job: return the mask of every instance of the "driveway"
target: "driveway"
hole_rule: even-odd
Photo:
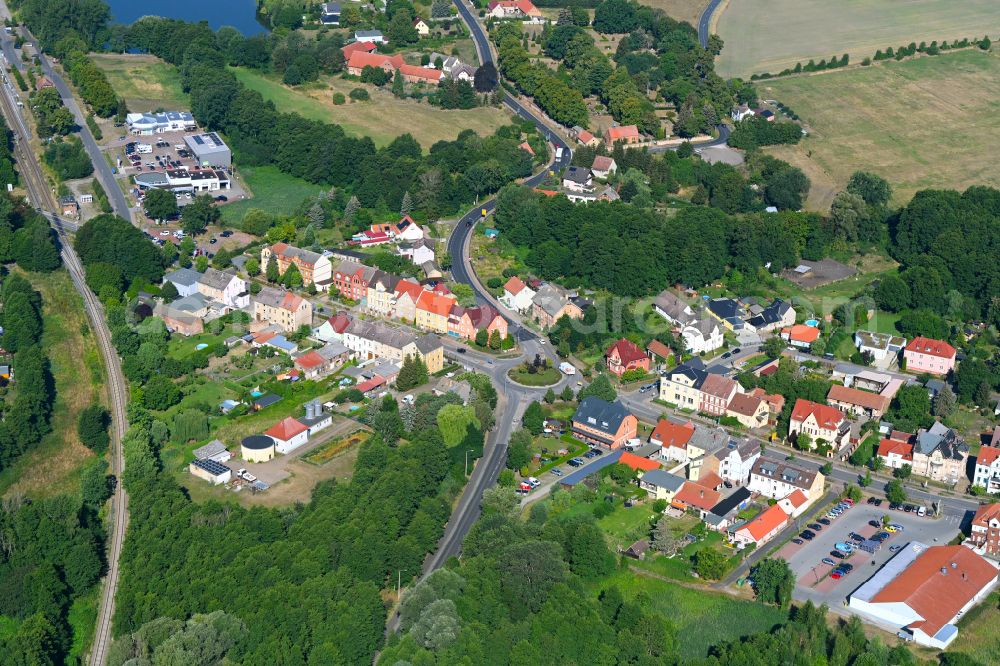
[[[810,599],[817,604],[825,603],[832,607],[843,606],[848,595],[856,589],[895,554],[889,548],[915,540],[930,544],[946,544],[958,533],[960,519],[954,515],[935,519],[888,509],[888,503],[878,507],[866,504],[863,499],[860,504],[842,514],[818,532],[813,540],[800,545],[788,542],[772,555],[787,560],[798,580],[793,595],[795,599],[802,601]],[[868,538],[880,530],[868,524],[872,520],[880,521],[884,515],[889,515],[891,522],[901,525],[904,529],[892,535],[874,555],[857,550],[846,559],[855,569],[839,581],[828,577],[833,567],[820,561],[826,557],[836,560],[830,553],[838,542],[848,541],[851,531]],[[813,521],[800,519],[795,522],[800,531]]]

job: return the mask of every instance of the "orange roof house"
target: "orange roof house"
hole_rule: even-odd
[[[908,442],[892,439],[881,439],[879,445],[878,454],[889,467],[896,468],[900,467],[904,464],[912,464],[913,460],[913,444]]]
[[[841,411],[834,407],[824,405],[800,398],[796,402],[792,411],[789,423],[789,434],[797,436],[801,433],[808,435],[815,442],[820,439],[832,444],[839,445],[844,444],[850,432],[849,424]]]
[[[797,324],[792,326],[781,329],[780,336],[794,346],[805,348],[810,348],[812,344],[819,338],[821,333],[818,327]]]
[[[363,50],[356,50],[351,53],[347,63],[348,73],[355,76],[360,75],[365,67],[368,66],[379,68],[391,73],[403,66],[405,62],[400,54],[391,56],[375,53],[369,53]]]
[[[787,523],[789,517],[779,504],[774,504],[734,532],[734,542],[743,545],[751,543],[759,545],[768,541],[778,534]]]
[[[636,125],[610,127],[605,134],[605,142],[610,149],[614,144],[620,141],[629,144],[638,143],[641,139],[638,129]]]
[[[629,340],[622,338],[615,342],[607,351],[605,355],[609,372],[620,377],[626,372],[633,370],[649,371],[649,358],[643,350]]]
[[[618,461],[619,463],[624,464],[641,473],[659,468],[660,464],[656,461],[651,459],[642,457],[626,451],[622,453]]]
[[[828,393],[827,400],[833,405],[859,416],[865,416],[875,419],[880,418],[889,408],[890,398],[887,396],[837,384],[833,384]]]
[[[357,51],[368,53],[371,53],[375,51],[377,47],[373,42],[365,41],[353,42],[341,48],[343,55],[344,53],[345,60],[349,60],[352,54]]]
[[[266,431],[265,434],[275,440],[275,447],[278,452],[283,453],[287,453],[293,449],[305,443],[308,439],[308,426],[291,417],[287,417]]]
[[[721,498],[721,493],[704,487],[694,482],[688,481],[681,488],[672,500],[672,504],[677,508],[683,509],[694,508],[706,513],[717,504],[718,504]]]
[[[695,432],[695,428],[691,422],[684,424],[676,424],[666,419],[660,419],[656,426],[650,435],[649,442],[659,445],[665,448],[675,447],[681,449],[685,449],[687,444]]]
[[[406,82],[413,83],[432,83],[437,86],[444,75],[443,72],[434,68],[429,68],[406,64],[402,64],[398,68]]]

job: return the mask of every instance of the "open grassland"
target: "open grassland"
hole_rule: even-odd
[[[706,657],[708,646],[725,641],[731,641],[750,634],[769,630],[774,626],[785,622],[788,616],[778,608],[732,597],[706,589],[687,587],[633,571],[620,571],[602,583],[602,589],[614,586],[619,587],[626,599],[632,599],[641,593],[646,594],[652,610],[668,618],[677,630],[681,658],[685,663]]]
[[[980,663],[987,664],[995,664],[1000,663],[1000,634],[995,630],[1000,623],[1000,593],[994,592],[988,596],[977,606],[969,611],[965,615],[958,623],[959,633],[954,643],[949,647],[949,651],[965,653]]]
[[[709,0],[640,0],[640,4],[662,10],[670,17],[680,21],[686,22],[697,28],[700,17],[702,13],[709,3]]]
[[[189,105],[188,97],[183,91],[179,72],[175,67],[152,55],[136,54],[92,54],[94,61],[105,73],[116,93],[125,99],[130,111],[135,112],[151,111],[161,108],[165,110],[186,110]]]
[[[42,295],[44,326],[43,348],[49,359],[57,393],[52,416],[52,432],[34,449],[26,453],[0,475],[0,494],[21,493],[35,497],[49,496],[64,492],[75,492],[81,468],[94,454],[79,441],[76,430],[78,414],[88,405],[104,401],[103,386],[103,365],[83,308],[83,304],[66,271],[61,270],[46,274],[21,272]]]
[[[718,33],[726,42],[716,69],[723,77],[742,76],[765,72],[775,73],[810,59],[820,60],[847,53],[855,63],[881,49],[915,43],[981,37],[986,33],[995,34],[1000,22],[1000,3],[993,0],[834,0],[739,0],[730,3],[718,19]]]
[[[317,185],[283,172],[274,166],[246,166],[238,168],[238,173],[252,194],[252,198],[228,203],[221,208],[222,221],[231,224],[239,223],[249,208],[257,208],[273,215],[288,215],[308,197],[314,196],[326,190],[323,186]]]
[[[371,137],[377,146],[384,146],[400,135],[410,133],[426,151],[438,140],[454,140],[462,130],[471,129],[483,136],[491,134],[499,127],[510,122],[510,116],[503,110],[493,107],[482,107],[469,110],[444,110],[426,103],[408,99],[398,99],[389,92],[360,82],[328,77],[320,83],[293,88],[284,85],[278,80],[244,68],[233,68],[233,72],[248,88],[258,91],[281,111],[298,113],[307,118],[341,125],[348,134]],[[371,101],[355,102],[347,97],[351,90],[359,87],[369,90]],[[333,105],[332,98],[333,92],[339,92],[349,99],[342,105]]]
[[[816,75],[792,77],[758,83],[761,97],[778,99],[796,112],[808,126],[811,135],[798,145],[769,148],[768,152],[803,169],[813,183],[807,207],[813,210],[827,210],[834,194],[843,188],[852,172],[861,169],[872,171],[886,178],[894,188],[896,203],[905,203],[921,188],[956,188],[962,190],[971,185],[1000,185],[1000,176],[992,166],[1000,143],[1000,118],[996,109],[1000,93],[1000,55],[971,50]]]

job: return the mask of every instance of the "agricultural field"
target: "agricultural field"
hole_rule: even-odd
[[[812,59],[819,60],[846,53],[856,62],[890,46],[894,48],[905,44],[979,37],[1000,23],[1000,4],[992,0],[910,0],[903,2],[888,0],[843,0],[836,2],[821,0],[742,0],[728,4],[717,19],[717,31],[726,43],[715,70],[723,77],[749,77],[752,73],[777,72]],[[850,107],[838,104],[841,109]]]
[[[129,110],[135,112],[153,111],[158,109],[171,110],[185,110],[189,107],[188,95],[183,91],[179,72],[175,67],[152,55],[138,54],[92,54],[93,61],[104,71],[117,94],[125,99]]]
[[[249,88],[258,91],[281,111],[296,112],[307,118],[341,125],[348,134],[371,137],[376,146],[384,146],[403,133],[410,133],[426,150],[438,140],[454,140],[462,130],[471,129],[485,137],[510,121],[510,115],[502,109],[491,107],[482,107],[469,110],[446,110],[410,99],[397,99],[387,90],[381,90],[366,84],[327,76],[322,82],[292,89],[274,78],[243,68],[232,68],[233,73]],[[347,101],[344,105],[333,105],[332,94],[339,91],[346,97],[353,88],[368,89],[372,100],[364,102]]]
[[[44,327],[42,346],[49,358],[57,392],[52,417],[52,432],[36,447],[20,457],[0,475],[0,494],[21,493],[38,497],[77,492],[79,474],[83,465],[95,455],[81,443],[76,432],[78,413],[91,404],[106,402],[103,390],[104,368],[80,298],[65,269],[46,274],[20,272],[42,295]]]
[[[893,185],[895,204],[906,203],[916,191],[928,188],[964,189],[971,185],[1000,185],[1000,177],[990,165],[1000,143],[1000,119],[995,112],[995,101],[1000,95],[1000,54],[968,50],[935,57],[923,57],[901,62],[886,62],[876,66],[760,82],[758,88],[761,97],[778,99],[796,112],[808,127],[811,135],[798,145],[769,148],[767,152],[803,169],[813,183],[806,208],[823,211],[827,209],[835,193],[844,187],[852,172],[863,168],[881,175]]]
[[[655,9],[661,9],[669,16],[679,21],[686,22],[697,28],[702,13],[709,3],[709,0],[640,0],[640,4],[646,5]],[[722,13],[717,10],[717,14]]]

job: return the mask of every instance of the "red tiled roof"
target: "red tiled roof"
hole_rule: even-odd
[[[844,419],[844,415],[836,408],[800,398],[796,401],[790,419],[801,422],[808,418],[810,414],[814,415],[819,427],[826,429],[836,429]]]
[[[769,507],[741,528],[741,530],[747,530],[755,542],[763,539],[787,521],[788,516],[782,508],[777,504]]]
[[[635,470],[649,471],[660,467],[659,463],[653,460],[636,455],[626,451],[627,452],[623,452],[618,462],[626,465]]]
[[[304,299],[297,295],[290,292],[286,292],[282,300],[281,305],[282,308],[290,311],[294,311],[298,309],[302,303]]]
[[[1000,456],[1000,448],[992,446],[982,446],[977,456],[976,463],[989,466]]]
[[[345,312],[339,312],[336,316],[329,319],[328,322],[335,332],[339,333],[343,333],[350,324],[352,320],[350,316]]]
[[[448,316],[452,308],[456,303],[456,299],[450,296],[438,294],[431,291],[422,291],[417,301],[416,305],[417,309],[441,316]]]
[[[398,299],[404,294],[408,294],[415,303],[423,290],[420,284],[406,280],[401,280],[397,283],[395,292]]]
[[[592,166],[592,170],[597,171],[607,171],[615,164],[613,158],[606,156],[595,156]]]
[[[542,194],[549,197],[555,196],[559,194],[559,192],[554,190],[550,190],[537,188],[534,188],[534,191]]]
[[[811,344],[817,340],[820,336],[820,331],[818,327],[797,324],[790,327],[783,328],[781,331],[782,336],[788,336],[789,341],[803,342]]]
[[[668,346],[657,340],[652,340],[647,346],[647,350],[657,356],[664,359],[668,358],[672,355],[672,351]]]
[[[736,393],[732,398],[728,406],[728,410],[745,416],[754,416],[763,400],[759,397],[747,394]]]
[[[698,480],[693,482],[705,488],[715,490],[723,484],[723,480],[719,475],[714,472],[709,472],[711,473],[701,475]]]
[[[255,343],[260,344],[264,344],[277,335],[274,331],[265,331],[253,334],[253,338]]]
[[[295,364],[303,368],[314,368],[323,365],[325,361],[316,351],[310,351],[295,359]]]
[[[736,381],[722,375],[713,374],[709,374],[703,382],[700,391],[705,394],[717,397],[727,397],[731,395],[736,388],[737,383]]]
[[[386,379],[379,375],[375,375],[374,377],[359,384],[354,388],[356,388],[363,393],[365,393],[385,384]]]
[[[929,636],[935,636],[943,626],[951,622],[955,615],[981,591],[996,579],[998,572],[989,562],[964,546],[932,546],[917,557],[913,562],[872,597],[871,603],[903,603],[922,617],[924,621],[912,624]]]
[[[829,390],[827,398],[830,401],[842,402],[847,404],[859,406],[866,409],[884,412],[888,409],[890,400],[888,396],[872,393],[858,389],[837,384],[834,384]]]
[[[693,435],[695,430],[693,424],[689,422],[687,424],[679,425],[665,419],[661,419],[657,424],[650,436],[651,441],[660,442],[664,448],[671,447],[684,448]]]
[[[349,60],[351,54],[357,51],[366,52],[371,52],[376,50],[376,44],[368,41],[364,41],[360,42],[354,42],[341,48],[345,58]]]
[[[401,55],[388,56],[383,54],[373,53],[369,53],[359,50],[355,50],[350,55],[348,62],[348,67],[362,69],[366,66],[370,66],[378,68],[384,68],[386,64],[397,70],[405,63]]]
[[[515,296],[521,292],[526,286],[524,282],[517,276],[512,276],[504,286],[504,290]]]
[[[518,146],[527,152],[532,156],[536,156],[534,151],[527,141],[525,141]]]
[[[927,354],[938,357],[948,359],[953,359],[956,355],[956,349],[946,342],[939,340],[918,336],[911,341],[905,348],[905,351]]]
[[[980,506],[976,513],[972,522],[973,525],[986,526],[994,519],[1000,518],[1000,503],[994,503]]]
[[[627,339],[623,338],[615,342],[606,352],[606,357],[610,357],[616,349],[622,364],[626,365],[631,362],[635,361],[639,361],[647,358],[645,353],[636,345]]]
[[[283,441],[288,441],[299,434],[308,430],[308,427],[290,416],[286,418],[274,425],[264,433],[272,438]]]
[[[583,130],[577,133],[577,137],[578,141],[584,144],[590,143],[595,138],[593,134],[587,130]]]
[[[771,411],[780,412],[784,406],[785,400],[784,396],[777,394],[767,394],[764,389],[758,387],[749,393],[755,397],[759,397],[767,402],[772,409]]]
[[[432,68],[428,68],[406,64],[401,64],[398,68],[403,75],[416,77],[430,81],[440,81],[443,75],[442,71]]]
[[[704,487],[694,482],[689,481],[684,483],[672,501],[681,505],[687,505],[708,511],[717,504],[721,497],[721,493]]]
[[[882,439],[879,444],[878,455],[882,457],[887,457],[893,454],[899,455],[904,460],[913,462],[913,445],[904,441],[889,439]]]
[[[805,494],[801,489],[797,489],[785,498],[791,503],[794,508],[798,508],[807,502],[808,498]]]
[[[639,133],[636,125],[628,125],[626,126],[611,127],[607,131],[606,136],[612,141],[627,138],[639,138]]]

